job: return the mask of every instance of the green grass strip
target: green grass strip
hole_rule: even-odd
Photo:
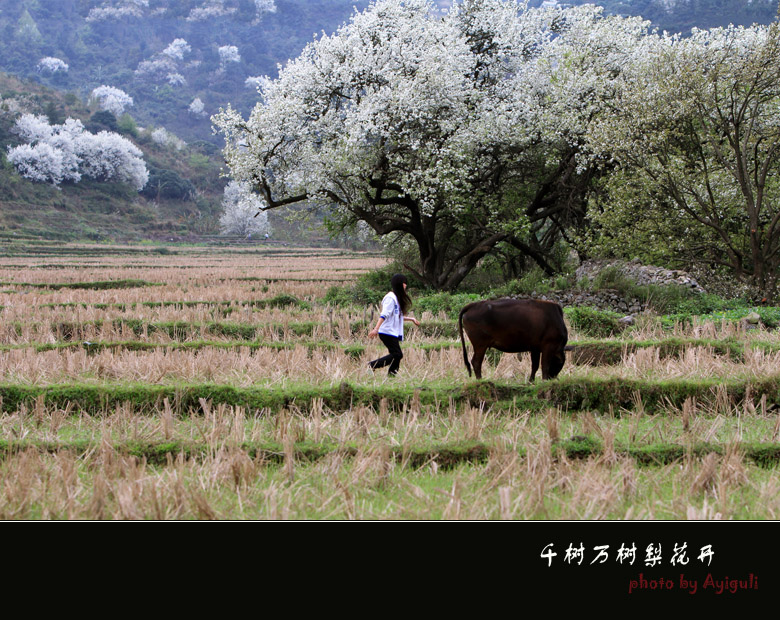
[[[87,282],[61,283],[33,283],[11,282],[0,282],[0,285],[10,285],[28,288],[38,288],[55,290],[66,289],[85,289],[96,290],[119,289],[133,288],[153,286],[161,286],[164,284],[137,279],[121,279],[114,280]]]
[[[118,453],[143,459],[152,464],[164,465],[181,456],[187,459],[201,459],[211,456],[220,448],[241,450],[254,460],[259,460],[271,465],[282,465],[290,455],[297,462],[313,462],[330,455],[354,457],[362,450],[354,444],[338,444],[331,442],[296,442],[287,449],[279,442],[244,442],[239,444],[214,446],[202,442],[176,441],[136,441],[116,442],[110,447]],[[687,446],[665,443],[636,447],[617,447],[609,453],[612,459],[628,458],[643,466],[665,466],[687,459],[701,459],[710,454],[724,455],[728,450],[736,450],[746,459],[761,467],[777,467],[780,463],[780,443],[745,443],[727,446],[710,443],[700,443]],[[485,463],[497,449],[491,444],[473,441],[423,446],[387,446],[388,456],[413,468],[418,468],[435,461],[438,467],[446,469],[466,463]],[[105,448],[105,444],[89,440],[79,440],[66,442],[52,441],[0,440],[0,458],[31,450],[50,453],[67,452],[81,455],[98,453]],[[587,438],[555,442],[552,446],[552,455],[556,458],[582,459],[605,457],[605,450],[598,440]],[[521,447],[516,450],[521,457],[525,456],[526,450]]]
[[[260,338],[270,331],[278,337],[288,334],[295,336],[311,336],[317,328],[325,327],[325,323],[313,321],[302,322],[255,324],[224,322],[214,322],[198,323],[186,321],[158,322],[149,322],[137,319],[114,319],[109,322],[115,330],[130,329],[135,335],[159,333],[163,333],[173,340],[189,340],[195,335],[211,335],[251,341]],[[53,330],[61,334],[64,340],[80,339],[84,329],[100,329],[107,322],[99,319],[94,321],[80,322],[61,322],[53,325]],[[424,336],[437,337],[453,337],[452,326],[446,323],[430,322],[418,328]],[[368,321],[357,321],[350,324],[350,334],[368,334]],[[17,332],[21,331],[21,326],[17,326]]]
[[[79,341],[75,339],[79,328],[70,323],[60,323],[59,327],[64,340],[53,343],[30,343],[11,345],[0,345],[0,351],[16,349],[32,348],[39,352],[77,348],[84,348],[90,352],[110,350],[150,351],[161,349],[197,351],[210,348],[227,349],[248,348],[253,351],[264,349],[284,350],[304,346],[311,352],[319,350],[341,350],[346,354],[357,359],[366,351],[367,346],[360,343],[344,344],[334,340],[265,340],[257,337],[262,328],[255,326],[248,326],[237,331],[245,338],[227,341],[202,339],[183,340],[193,334],[193,325],[188,323],[156,324],[145,324],[150,335],[159,330],[171,337],[177,336],[178,341],[162,343],[142,340],[107,341]],[[567,364],[600,366],[621,364],[625,355],[633,353],[640,349],[654,347],[658,348],[660,358],[680,358],[689,347],[703,347],[737,362],[744,361],[745,351],[751,347],[769,352],[780,351],[780,344],[763,342],[748,344],[742,342],[676,338],[674,339],[637,342],[629,341],[582,341],[574,344],[575,350],[568,355]],[[436,351],[461,348],[461,343],[453,340],[421,343],[408,340],[405,347],[425,351]],[[208,324],[204,331],[223,336],[236,330],[231,323]],[[313,331],[314,323],[300,323],[289,329],[302,338]],[[134,333],[142,334],[144,323],[123,320],[114,326],[132,325]],[[283,334],[284,326],[278,325],[273,328],[280,338]],[[363,327],[363,323],[354,327],[358,334]],[[93,326],[97,328],[102,324],[94,321]],[[500,355],[493,350],[489,350],[489,354]]]
[[[423,405],[437,405],[448,402],[506,406],[510,404],[534,412],[542,412],[554,405],[568,412],[600,410],[615,412],[642,410],[649,414],[681,409],[686,399],[695,398],[698,403],[722,410],[736,407],[744,401],[748,390],[755,403],[766,394],[767,404],[773,407],[780,404],[780,376],[761,379],[723,379],[658,381],[591,378],[569,378],[526,384],[516,384],[474,380],[448,386],[411,386],[389,382],[372,386],[354,385],[344,381],[338,385],[299,384],[279,387],[252,386],[246,387],[209,383],[161,385],[126,383],[28,385],[22,384],[0,384],[3,411],[14,412],[23,405],[29,409],[37,403],[64,409],[69,406],[91,414],[110,412],[122,403],[129,403],[141,413],[159,410],[165,398],[183,415],[200,413],[200,399],[256,410],[264,408],[274,412],[293,404],[306,408],[317,398],[334,411],[344,411],[358,403],[378,407],[383,398],[391,405],[401,406],[415,399]]]

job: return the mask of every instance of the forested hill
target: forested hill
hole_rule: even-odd
[[[315,34],[335,31],[355,10],[369,5],[365,0],[0,0],[0,70],[24,78],[37,80],[48,86],[76,94],[85,101],[94,88],[105,85],[122,89],[133,98],[133,106],[127,110],[141,126],[162,126],[187,141],[198,139],[215,141],[208,117],[229,103],[246,114],[257,100],[256,86],[251,78],[277,74],[277,64],[297,56]],[[68,67],[58,70],[40,64],[43,58],[59,59]]]
[[[767,24],[776,18],[778,7],[778,0],[568,0],[567,5],[596,4],[603,6],[608,13],[630,16],[641,16],[650,21],[661,31],[678,32],[686,35],[694,27],[704,29],[730,25],[728,24],[749,25],[754,23]],[[533,5],[538,6],[544,0],[534,1]]]
[[[188,141],[199,139],[218,142],[211,132],[210,115],[229,103],[246,115],[257,100],[255,78],[277,75],[277,65],[299,55],[304,46],[318,34],[334,32],[356,10],[366,8],[369,0],[0,0],[0,70],[58,89],[71,92],[86,100],[94,88],[105,85],[122,89],[133,98],[133,106],[127,110],[140,126],[161,126]],[[778,0],[600,0],[608,12],[646,17],[661,29],[686,32],[693,26],[706,27],[735,23],[767,23],[775,17]],[[587,0],[545,1],[553,5],[585,4]],[[437,0],[443,9],[452,3],[448,0]],[[62,61],[56,64],[40,62],[46,58]],[[530,6],[539,6],[544,0],[530,0]]]

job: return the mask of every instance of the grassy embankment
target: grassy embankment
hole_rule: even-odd
[[[773,328],[748,329],[738,320],[699,318],[673,322],[649,315],[633,327],[606,337],[567,310],[571,341],[579,345],[558,380],[527,384],[528,356],[492,355],[482,383],[467,377],[450,307],[434,308],[424,296],[415,296],[422,328],[409,327],[401,373],[393,380],[367,369],[367,361],[384,353],[381,346],[365,337],[375,305],[325,302],[329,286],[348,283],[384,262],[377,257],[335,251],[181,248],[167,256],[139,248],[115,248],[103,255],[93,247],[78,261],[72,252],[10,256],[0,263],[0,373],[2,468],[6,491],[0,514],[7,518],[716,518],[776,518],[780,426],[777,365],[780,339]]]

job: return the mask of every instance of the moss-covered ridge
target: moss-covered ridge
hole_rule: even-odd
[[[695,399],[700,404],[722,409],[740,406],[748,398],[756,403],[765,396],[768,408],[780,407],[780,375],[762,379],[635,380],[614,378],[563,378],[529,384],[483,381],[468,381],[462,384],[413,386],[390,383],[362,385],[345,382],[338,384],[299,384],[243,387],[216,383],[176,384],[98,383],[38,385],[0,384],[3,411],[15,411],[22,405],[29,407],[36,403],[94,413],[109,411],[124,403],[129,403],[140,412],[153,411],[160,408],[166,398],[181,414],[198,413],[201,399],[221,404],[274,411],[293,405],[306,408],[316,399],[333,410],[344,410],[359,404],[378,406],[381,401],[400,406],[413,401],[428,405],[444,402],[506,405],[512,403],[536,413],[554,405],[565,411],[601,410],[619,413],[639,409],[649,414],[681,409],[686,400]]]
[[[132,440],[111,444],[110,449],[120,454],[141,458],[152,464],[165,464],[177,458],[204,459],[220,451],[241,451],[254,460],[259,460],[269,465],[282,465],[291,457],[297,462],[313,462],[329,455],[352,457],[365,453],[365,449],[353,443],[338,444],[331,441],[321,442],[303,441],[284,445],[278,442],[243,442],[230,445],[211,445],[206,443],[173,440],[162,442]],[[700,459],[710,454],[723,455],[735,450],[744,458],[764,467],[774,467],[780,464],[780,443],[749,443],[735,444],[699,443],[688,445],[662,443],[638,446],[616,445],[607,452],[601,442],[590,437],[579,437],[553,443],[550,450],[553,458],[581,459],[586,458],[629,459],[643,466],[662,466],[678,462],[687,458]],[[447,468],[466,463],[485,463],[494,455],[506,454],[507,449],[483,442],[462,441],[429,445],[386,446],[386,457],[415,468],[434,462],[440,467]],[[76,454],[91,454],[107,449],[106,443],[90,440],[56,441],[0,440],[0,457],[31,450],[54,453],[67,451]],[[521,457],[526,456],[526,449],[519,445],[514,451]]]

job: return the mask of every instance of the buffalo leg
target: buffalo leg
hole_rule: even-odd
[[[475,347],[471,362],[475,375],[476,379],[481,379],[481,369],[487,347],[481,348]]]
[[[542,355],[542,371],[543,379],[553,379],[557,377],[563,367],[565,360],[565,354],[561,351],[560,353],[545,351]]]
[[[535,379],[535,375],[539,367],[540,357],[540,351],[530,351],[531,359],[531,371],[529,379],[529,382],[533,383]]]

